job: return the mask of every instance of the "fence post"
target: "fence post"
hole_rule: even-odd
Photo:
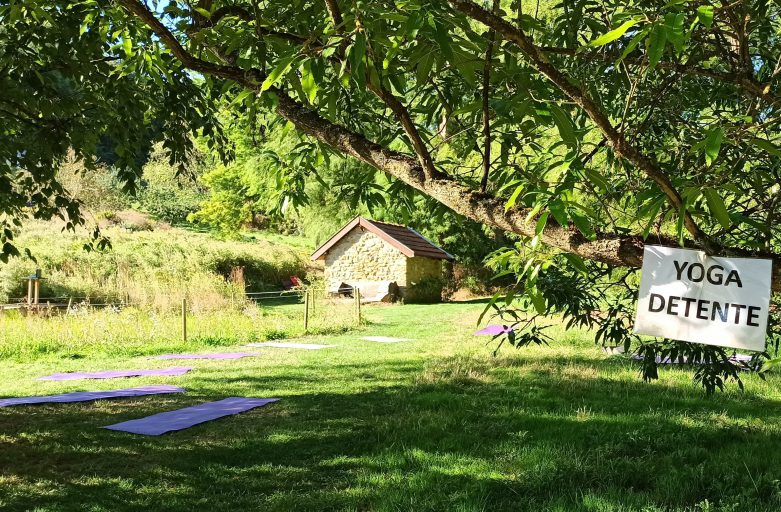
[[[306,332],[308,331],[309,317],[310,290],[306,289],[304,293],[304,331]]]
[[[359,288],[355,288],[355,295],[354,293],[355,298],[356,316],[357,324],[360,325],[361,323],[361,293]]]
[[[186,343],[187,341],[187,303],[185,298],[182,299],[181,310],[182,332],[183,341]]]

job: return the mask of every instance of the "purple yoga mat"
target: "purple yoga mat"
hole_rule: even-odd
[[[81,392],[75,392],[56,395],[0,399],[0,407],[5,407],[17,405],[49,403],[64,403],[90,401],[102,399],[129,397],[174,393],[184,393],[185,389],[179,387],[167,385],[152,385],[139,387],[103,391]]]
[[[61,381],[87,379],[105,379],[144,376],[180,376],[190,371],[194,367],[170,367],[170,368],[146,370],[115,370],[92,372],[80,372],[58,373],[38,378],[38,380],[55,381]]]
[[[237,359],[245,357],[252,357],[259,356],[262,354],[255,352],[235,352],[231,353],[215,353],[193,354],[167,354],[158,356],[150,357],[150,359],[166,359],[164,360],[173,359]]]
[[[489,325],[473,334],[476,336],[490,335],[494,336],[511,332],[514,329],[511,327],[500,325]]]
[[[227,416],[238,414],[280,400],[275,398],[266,399],[237,397],[231,397],[218,401],[205,403],[172,411],[165,412],[134,420],[119,423],[102,428],[144,435],[160,435],[172,431],[185,429],[195,425]]]

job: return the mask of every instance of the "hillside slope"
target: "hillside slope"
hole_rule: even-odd
[[[69,233],[53,223],[36,222],[26,225],[17,238],[18,246],[29,249],[38,262],[25,257],[15,258],[0,267],[0,304],[26,295],[24,278],[40,267],[45,278],[41,291],[42,300],[73,298],[77,300],[87,298],[94,302],[107,301],[126,301],[159,309],[170,309],[186,297],[194,309],[217,309],[245,291],[279,290],[283,281],[294,275],[304,277],[308,272],[307,244],[301,240],[277,235],[256,234],[254,240],[233,241],[216,239],[211,234],[158,225],[158,230],[152,224],[139,231],[137,226],[113,226],[103,229],[113,246],[104,252],[88,252],[82,247],[87,239],[86,232]]]

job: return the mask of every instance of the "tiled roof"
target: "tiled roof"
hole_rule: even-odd
[[[310,259],[316,260],[321,257],[340,240],[356,227],[360,226],[373,233],[390,244],[408,257],[425,257],[434,259],[453,260],[453,256],[442,249],[413,229],[402,225],[392,224],[357,217],[345,226],[314,252]]]

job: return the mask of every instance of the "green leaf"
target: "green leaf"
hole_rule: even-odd
[[[88,30],[90,25],[93,21],[95,17],[95,13],[93,12],[89,12],[85,17],[85,18],[80,27],[79,36],[81,36]]]
[[[606,193],[610,188],[608,183],[605,177],[598,171],[594,169],[589,168],[585,170],[586,178],[595,186]]]
[[[648,36],[649,28],[647,27],[637,33],[630,41],[622,53],[621,57],[618,59],[618,63],[622,61],[630,54],[634,51],[642,40]]]
[[[717,191],[712,188],[707,188],[703,190],[703,194],[705,197],[709,208],[711,212],[724,229],[730,228],[732,224],[730,217],[723,200]]]
[[[211,18],[211,14],[208,10],[198,7],[196,7],[192,8],[202,16],[208,19]]]
[[[566,253],[565,252],[564,256],[570,264],[572,266],[581,273],[586,274],[589,272],[582,258],[574,254]]]
[[[665,30],[667,39],[672,43],[677,52],[681,52],[684,44],[684,23],[685,19],[683,13],[668,13],[665,17]]]
[[[625,22],[617,28],[591,41],[588,46],[593,47],[605,45],[623,36],[628,30],[630,28],[639,22],[636,20],[630,20]]]
[[[575,211],[571,210],[569,213],[575,225],[582,234],[588,239],[593,239],[596,235],[591,223],[588,218]]]
[[[548,205],[550,212],[554,217],[557,222],[563,227],[568,227],[568,217],[564,206],[562,202],[558,200],[552,202]]]
[[[301,86],[307,97],[307,99],[310,104],[314,104],[318,90],[314,75],[311,68],[311,61],[307,60],[301,65]]]
[[[132,39],[129,32],[125,31],[122,36],[123,44],[125,55],[129,57],[133,55],[133,50]]]
[[[717,127],[708,131],[705,141],[705,156],[707,165],[710,166],[715,162],[718,157],[723,140],[724,134],[722,127]]]
[[[751,139],[750,143],[760,149],[765,151],[773,156],[781,158],[781,149],[769,140],[757,138],[753,138],[755,139]]]
[[[546,310],[546,303],[544,298],[539,292],[539,291],[533,288],[526,289],[526,293],[529,297],[536,311],[540,314],[544,314]]]
[[[361,32],[355,35],[355,41],[350,48],[349,55],[349,60],[351,68],[351,75],[360,88],[366,84],[366,69],[365,65],[366,45],[366,37],[364,33]]]
[[[540,217],[537,222],[535,227],[535,231],[536,235],[542,234],[547,224],[549,216],[549,212],[544,212]]]
[[[435,57],[433,51],[424,55],[420,60],[417,65],[416,70],[416,80],[418,84],[423,84],[427,82],[431,73],[431,71],[435,61]]]
[[[698,21],[708,28],[712,27],[714,15],[714,6],[700,6],[697,10],[697,17]]]
[[[657,25],[651,33],[648,42],[648,51],[649,65],[650,69],[654,69],[661,60],[663,56],[667,40],[666,31],[663,25]]]
[[[557,105],[551,103],[551,112],[554,122],[556,125],[562,139],[569,148],[577,148],[578,142],[575,132],[574,124],[568,115]]]
[[[524,184],[518,185],[513,193],[508,200],[505,206],[505,212],[509,211],[511,208],[515,206],[517,199],[523,190],[524,188]]]
[[[297,56],[294,54],[280,59],[274,69],[269,74],[261,86],[261,93],[266,91],[276,84],[290,69]]]
[[[243,89],[233,100],[228,107],[232,107],[243,102],[246,98],[255,93],[254,92],[254,91],[250,89]]]

